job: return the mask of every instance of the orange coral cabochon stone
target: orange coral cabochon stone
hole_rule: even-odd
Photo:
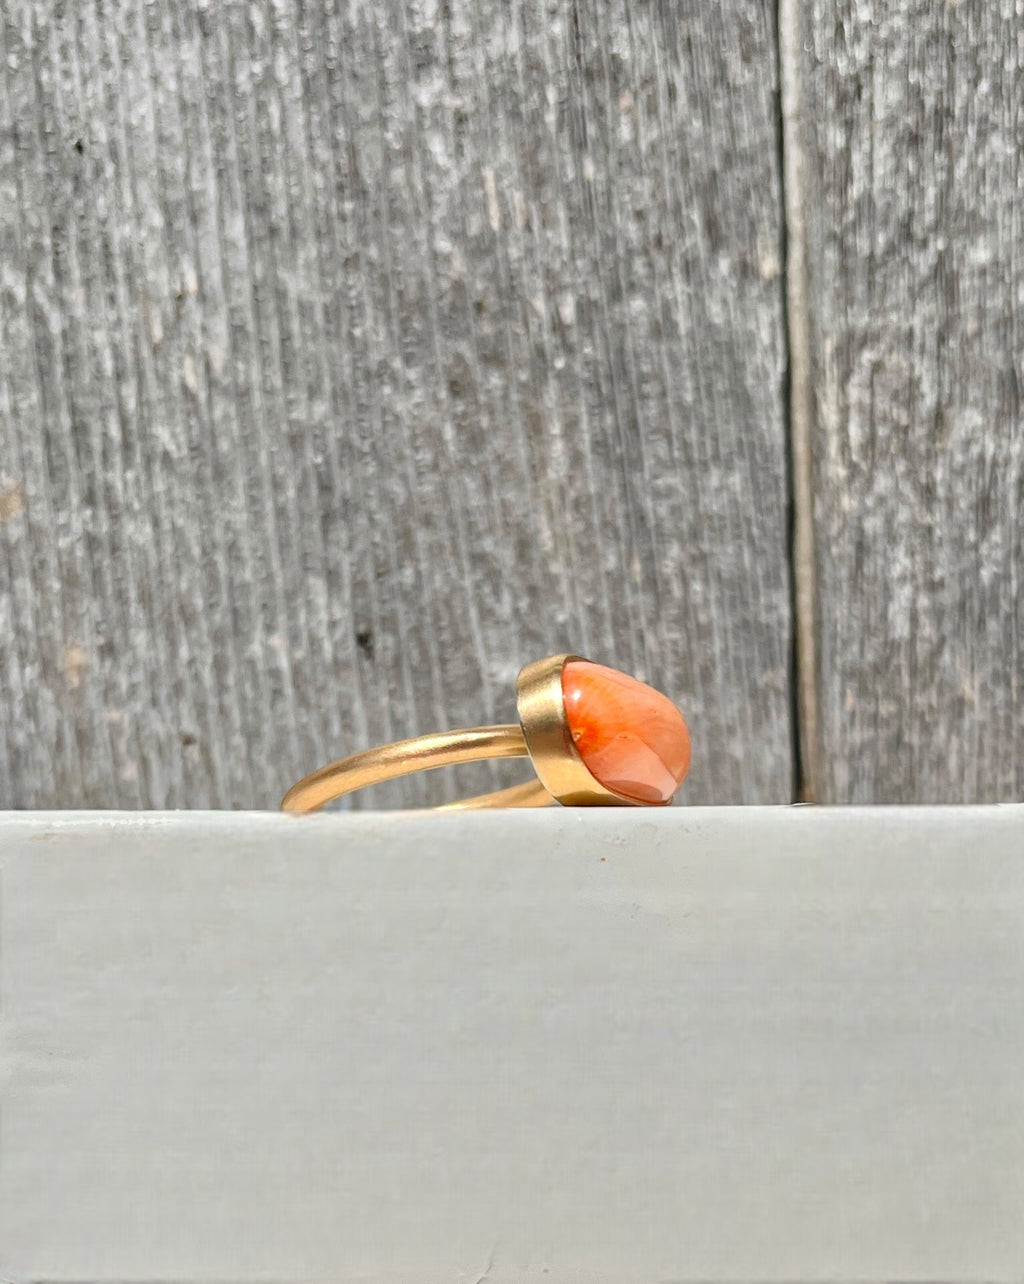
[[[666,696],[625,673],[586,660],[569,660],[562,669],[562,692],[568,725],[578,753],[592,776],[610,791],[634,801],[651,804],[668,803],[688,772],[691,754],[689,731],[682,714]]]

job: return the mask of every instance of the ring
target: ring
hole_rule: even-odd
[[[629,675],[568,653],[529,663],[519,673],[516,685],[518,724],[469,728],[425,735],[364,751],[324,766],[291,787],[282,799],[282,811],[313,812],[334,799],[367,786],[420,771],[485,759],[530,757],[537,780],[442,806],[436,810],[507,807],[539,807],[555,802],[568,806],[656,806],[669,804],[690,767],[690,736],[684,716],[666,696]]]

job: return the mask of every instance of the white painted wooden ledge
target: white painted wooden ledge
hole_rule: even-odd
[[[568,1281],[1013,1281],[1024,1275],[1024,806],[985,809],[566,811],[466,815],[10,814],[0,818],[3,1041],[0,1051],[0,1278],[6,1281]]]

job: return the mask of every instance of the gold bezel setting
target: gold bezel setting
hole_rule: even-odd
[[[563,669],[570,660],[591,663],[580,656],[567,653],[552,656],[526,665],[519,673],[516,684],[518,717],[531,762],[542,785],[557,802],[566,806],[651,806],[609,790],[590,773],[576,747],[566,714],[562,682]]]
[[[418,772],[489,759],[530,757],[536,780],[443,805],[437,810],[454,811],[483,808],[542,807],[555,802],[565,806],[617,806],[640,807],[671,805],[671,796],[657,801],[623,794],[607,787],[591,773],[575,742],[563,691],[564,667],[572,661],[598,670],[580,685],[581,705],[575,712],[588,752],[608,761],[608,750],[630,752],[630,743],[644,737],[635,716],[626,711],[626,727],[619,732],[602,724],[606,698],[600,693],[600,682],[616,678],[617,671],[607,670],[575,654],[565,652],[525,665],[519,672],[516,684],[518,723],[466,728],[417,736],[355,753],[319,768],[293,785],[282,800],[282,809],[289,812],[314,812],[330,801],[364,787]],[[685,775],[689,760],[689,736],[682,722],[686,751],[681,774]],[[613,718],[622,713],[621,701],[613,696],[609,707]],[[596,702],[592,691],[595,676],[599,685]]]

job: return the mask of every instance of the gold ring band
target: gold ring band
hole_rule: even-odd
[[[413,737],[355,754],[322,767],[293,785],[283,797],[282,810],[307,813],[358,789],[416,772],[487,759],[530,757],[537,780],[445,805],[441,810],[505,807],[539,807],[556,801],[564,805],[665,805],[689,767],[689,737],[683,717],[668,699],[632,678],[570,654],[559,654],[524,666],[516,683],[518,724],[468,728]],[[619,778],[612,766],[631,753],[634,762],[647,755],[647,784]],[[578,697],[580,683],[585,680],[591,693],[573,715],[567,710],[565,680],[571,665],[578,681],[571,691]]]
[[[528,752],[522,730],[517,724],[471,728],[419,736],[361,752],[327,765],[292,786],[282,801],[282,810],[298,812],[314,811],[336,798],[367,786],[420,771],[490,759],[528,757]],[[446,806],[450,808],[476,806],[515,806],[506,801],[487,801],[508,793],[504,790]],[[544,793],[546,802],[552,801],[538,782],[527,782],[531,793]],[[514,786],[520,792],[524,786]]]

